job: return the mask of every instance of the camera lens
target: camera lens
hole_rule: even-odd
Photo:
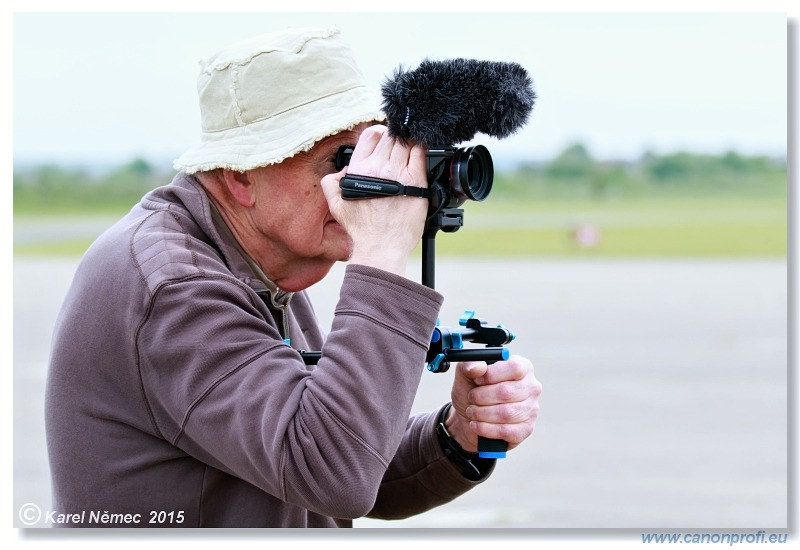
[[[478,201],[484,200],[490,193],[493,180],[493,164],[491,156],[487,148],[481,145],[457,149],[453,156],[451,168],[451,182],[455,196],[463,196],[471,200]]]

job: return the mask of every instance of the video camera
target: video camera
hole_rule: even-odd
[[[429,148],[426,154],[429,208],[428,218],[429,222],[444,208],[458,208],[468,200],[483,201],[489,194],[492,188],[494,171],[492,158],[487,148],[481,144],[468,147],[460,147],[446,146]],[[355,180],[346,181],[342,186],[344,198],[352,200],[403,194],[402,190],[407,188],[393,182],[358,176]],[[340,146],[335,159],[336,169],[341,170],[344,166],[348,165],[354,149],[352,146]],[[441,229],[452,232],[458,228],[449,226]]]

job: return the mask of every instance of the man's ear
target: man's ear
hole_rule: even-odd
[[[255,184],[248,171],[242,172],[223,168],[222,173],[223,180],[229,192],[237,204],[246,207],[252,207],[255,203]]]

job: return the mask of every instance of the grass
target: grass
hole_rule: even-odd
[[[785,197],[729,197],[681,197],[595,201],[587,199],[513,202],[502,200],[465,204],[464,227],[454,234],[439,234],[436,239],[437,255],[535,257],[776,257],[787,255],[787,211]],[[62,213],[57,216],[28,214],[15,217],[15,235],[32,227],[47,226],[46,238],[22,240],[14,245],[14,255],[81,255],[94,238],[86,235],[71,237],[59,229],[86,220],[87,214],[70,215]],[[591,247],[578,246],[574,238],[574,229],[581,225],[594,227],[600,235],[599,244]],[[109,221],[121,213],[108,212],[100,218]]]
[[[73,240],[42,242],[14,245],[13,252],[14,256],[81,256],[88,248],[92,244],[92,239],[76,239]]]
[[[735,257],[784,256],[787,249],[787,211],[785,199],[777,197],[752,198],[689,197],[679,198],[595,202],[589,201],[569,202],[551,201],[526,204],[505,203],[466,205],[464,227],[454,234],[437,236],[437,254],[532,257],[544,256],[593,257]],[[595,246],[580,246],[573,237],[578,226],[591,227],[599,234],[599,240]]]
[[[599,228],[599,243],[592,246],[579,246],[572,237],[572,232],[566,229],[478,229],[474,231],[463,231],[459,238],[447,236],[437,237],[437,253],[453,256],[465,255],[531,257],[541,256],[608,257],[723,257],[781,256],[786,254],[786,240],[785,229],[777,226],[711,225],[689,227],[621,227]]]

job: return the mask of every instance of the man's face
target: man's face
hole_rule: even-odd
[[[355,145],[360,134],[369,124],[361,124],[353,129],[329,137],[319,142],[308,152],[298,154],[280,163],[255,170],[254,177],[257,181],[255,223],[270,249],[269,254],[278,254],[281,260],[289,262],[306,259],[329,261],[331,265],[336,261],[348,259],[352,252],[352,241],[342,227],[332,218],[319,181],[326,175],[337,172],[335,165],[335,157],[340,145]]]

